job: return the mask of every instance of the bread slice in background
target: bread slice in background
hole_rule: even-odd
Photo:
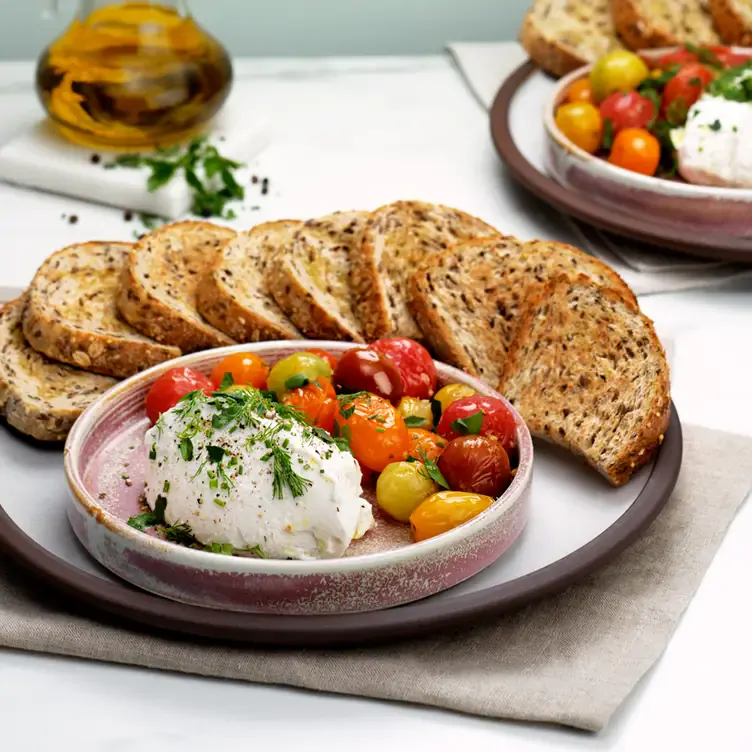
[[[611,10],[617,32],[631,50],[636,50],[685,44],[706,45],[718,44],[720,40],[709,11],[707,0],[611,0]]]
[[[315,339],[341,339],[363,343],[363,337],[360,319],[352,304],[353,298],[350,282],[351,255],[358,242],[368,213],[360,211],[343,211],[305,222],[295,234],[292,242],[269,270],[267,283],[269,290],[280,309],[306,336]]]
[[[23,321],[24,336],[33,348],[53,359],[105,375],[127,377],[141,370],[181,355],[179,348],[160,344],[136,331],[119,316],[116,304],[120,278],[133,243],[90,242],[66,247],[49,257],[38,270],[29,288]]]
[[[92,402],[116,383],[114,379],[74,368],[51,360],[30,347],[24,339],[22,328],[24,300],[18,299],[0,307],[0,413],[13,428],[40,441],[63,441],[79,414]]]
[[[592,63],[612,50],[624,48],[615,30],[610,8],[610,0],[536,0],[526,16],[520,34],[520,40],[527,53],[538,66],[555,76],[563,76],[580,67]]]
[[[414,319],[407,302],[409,281],[416,268],[428,258],[457,243],[484,236],[498,235],[498,231],[483,221],[461,211],[446,206],[414,201],[399,201],[378,209],[369,216],[358,246],[352,257],[352,285],[366,340],[373,341],[383,337],[397,336],[422,340],[422,333]]]
[[[220,245],[236,236],[233,230],[202,221],[183,221],[165,225],[142,237],[129,253],[128,261],[123,271],[117,304],[121,314],[136,330],[160,342],[180,348],[184,353],[234,344],[233,340],[207,322],[197,311],[196,295],[199,282],[212,266]]]
[[[427,259],[411,278],[410,308],[427,342],[438,357],[493,385],[498,383],[505,365],[508,351],[516,334],[522,309],[535,287],[564,273],[574,278],[583,273],[593,284],[615,288],[630,301],[635,302],[634,294],[615,272],[602,262],[569,245],[543,241],[523,242],[513,237],[499,236],[460,243]]]
[[[261,224],[224,243],[217,253],[212,267],[200,282],[197,293],[197,306],[201,315],[214,326],[238,342],[251,342],[302,338],[302,334],[283,313],[267,289],[266,278],[271,267],[292,243],[295,233],[303,225],[300,221],[283,220]]]
[[[709,9],[717,29],[723,41],[727,44],[741,46],[752,46],[752,2],[748,0],[709,0]]]
[[[616,486],[624,484],[638,467],[647,462],[662,440],[670,419],[669,366],[651,321],[642,314],[634,303],[616,291],[596,286],[586,277],[570,278],[563,276],[554,279],[538,290],[522,317],[519,331],[509,350],[507,365],[499,389],[521,413],[533,435],[547,439],[578,454]]]

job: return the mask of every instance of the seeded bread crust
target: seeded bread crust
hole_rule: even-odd
[[[29,346],[24,339],[22,328],[24,300],[18,299],[0,307],[0,413],[11,426],[22,433],[40,441],[51,442],[64,440],[76,419],[87,406],[116,383],[112,378],[87,372],[52,361]]]
[[[714,27],[707,0],[611,0],[611,9],[616,29],[618,33],[630,49],[636,50],[692,43],[696,45],[711,45],[720,43],[720,38]]]
[[[413,201],[401,201],[379,208],[369,216],[359,244],[353,254],[351,279],[356,301],[355,306],[360,313],[366,340],[373,341],[383,337],[404,337],[422,340],[422,334],[408,307],[409,281],[415,269],[429,257],[457,243],[480,237],[500,234],[497,230],[479,219],[453,208],[435,204]]]
[[[721,37],[724,43],[739,46],[752,46],[752,4],[747,0],[709,0],[709,9]]]
[[[32,347],[50,358],[98,373],[120,378],[125,378],[149,367],[180,356],[180,349],[160,344],[138,333],[118,315],[116,304],[120,277],[133,243],[90,242],[66,247],[49,257],[38,270],[27,293],[27,300],[23,320],[24,336]]]
[[[520,42],[533,61],[540,67],[555,76],[563,76],[580,67],[592,63],[612,50],[624,48],[615,31],[608,0],[537,0],[525,17],[520,34]]]
[[[358,342],[364,342],[360,319],[352,305],[353,297],[350,282],[351,257],[368,215],[362,211],[346,211],[307,221],[295,234],[293,241],[281,258],[269,271],[268,288],[277,304],[298,329],[311,339],[340,339]]]
[[[136,330],[160,342],[179,348],[185,353],[234,344],[233,340],[203,319],[196,308],[196,293],[200,279],[210,268],[219,247],[236,235],[235,231],[206,222],[184,221],[163,226],[144,236],[130,252],[128,262],[123,271],[117,303],[120,313]]]
[[[634,303],[615,290],[594,286],[589,278],[581,276],[574,280],[562,275],[538,289],[522,317],[518,334],[509,350],[506,368],[498,389],[518,408],[532,434],[560,445],[581,456],[615,486],[623,485],[641,465],[645,464],[662,441],[670,419],[670,388],[668,363],[651,321],[641,313]]]
[[[267,290],[266,280],[269,270],[292,242],[295,233],[302,225],[301,221],[284,220],[261,224],[224,243],[218,251],[212,267],[202,280],[197,290],[197,307],[202,316],[214,326],[238,342],[254,342],[268,340],[300,339],[303,335],[286,317]]]

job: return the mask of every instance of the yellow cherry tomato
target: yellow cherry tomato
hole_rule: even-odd
[[[417,507],[409,519],[414,540],[419,542],[446,532],[453,529],[475,517],[489,507],[495,500],[489,496],[475,493],[448,491],[440,491],[430,496]]]
[[[402,522],[408,522],[412,513],[419,506],[429,497],[438,491],[439,486],[429,478],[423,464],[419,462],[396,462],[388,465],[379,476],[376,485],[376,497],[379,507],[396,520]]]
[[[616,92],[633,90],[651,74],[645,62],[637,55],[625,50],[616,50],[599,59],[592,68],[589,78],[594,98],[597,103],[601,102],[609,95]]]
[[[466,384],[455,383],[444,386],[434,395],[434,399],[440,403],[442,413],[454,402],[465,397],[474,395],[478,392]]]
[[[585,102],[593,104],[595,103],[591,86],[588,78],[583,78],[573,83],[567,91],[566,100],[571,103],[576,102]]]
[[[430,401],[406,396],[401,399],[398,406],[398,410],[405,420],[407,427],[417,427],[429,430],[433,428],[433,414]]]
[[[332,376],[332,369],[329,362],[315,354],[308,352],[299,352],[288,356],[277,362],[268,373],[267,382],[267,388],[273,392],[279,401],[290,390],[304,386],[320,377],[331,380]]]
[[[558,109],[555,117],[556,125],[566,138],[589,154],[593,154],[599,149],[602,139],[603,122],[599,110],[595,105],[584,102],[562,104]]]

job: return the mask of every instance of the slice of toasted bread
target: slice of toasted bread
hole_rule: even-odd
[[[51,358],[98,373],[118,377],[126,377],[151,366],[179,356],[180,349],[160,344],[140,334],[118,315],[116,303],[120,277],[133,243],[90,242],[67,247],[50,256],[38,270],[28,291],[23,323],[25,337],[33,348]]]
[[[160,342],[178,347],[185,353],[233,344],[233,340],[203,319],[196,308],[196,294],[199,282],[210,268],[222,243],[235,237],[236,233],[230,229],[199,221],[182,221],[163,226],[144,236],[130,252],[128,262],[123,272],[118,299],[118,308],[122,316],[138,331]]]
[[[296,232],[293,241],[277,263],[269,270],[268,288],[279,307],[306,336],[316,339],[342,339],[363,342],[360,319],[352,306],[352,293],[350,285],[351,254],[359,238],[368,213],[360,211],[344,211],[308,221]]]
[[[707,6],[707,0],[611,0],[611,9],[616,29],[618,33],[630,49],[636,50],[685,44],[706,45],[718,44],[720,40]]]
[[[287,318],[267,290],[266,280],[270,266],[280,258],[291,244],[295,233],[302,225],[300,221],[283,220],[261,224],[224,243],[218,252],[212,267],[199,284],[197,299],[198,310],[212,325],[239,342],[251,342],[302,338],[302,334]]]
[[[609,4],[611,0],[537,0],[526,15],[520,34],[520,40],[527,53],[538,66],[555,76],[563,76],[578,68],[591,63],[611,51],[624,47],[616,34]]]
[[[380,208],[370,215],[363,231],[359,246],[352,256],[352,284],[366,339],[370,341],[389,336],[396,336],[421,339],[422,335],[407,305],[409,279],[414,271],[426,258],[460,242],[479,237],[499,234],[497,230],[484,222],[458,210],[440,205],[411,201],[400,201]]]
[[[533,434],[563,446],[580,455],[614,485],[623,485],[638,467],[648,461],[653,451],[661,442],[670,417],[669,367],[651,321],[643,315],[632,301],[624,298],[619,292],[593,285],[589,278],[582,276],[575,280],[562,276],[551,281],[541,288],[523,315],[518,334],[509,351],[507,365],[499,389],[518,409]]]
[[[727,44],[742,46],[752,46],[752,3],[748,0],[709,0],[709,9],[717,29],[723,41]]]
[[[51,360],[30,347],[24,339],[22,328],[24,300],[18,299],[0,307],[0,413],[13,428],[40,441],[62,441],[79,415],[93,401],[116,383],[114,379],[80,370]]]
[[[617,274],[602,262],[569,245],[544,241],[522,242],[513,237],[499,236],[461,243],[426,260],[412,277],[410,289],[410,308],[428,343],[440,359],[455,365],[493,385],[498,382],[504,367],[508,350],[516,333],[521,311],[535,286],[563,274],[573,277],[584,274],[596,284],[615,288],[634,303],[634,295]]]

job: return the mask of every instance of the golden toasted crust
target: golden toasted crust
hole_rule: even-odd
[[[752,46],[752,7],[748,1],[745,5],[744,0],[710,0],[709,5],[711,15],[722,39],[727,44],[742,46]]]
[[[200,313],[214,326],[238,342],[249,342],[303,338],[301,332],[288,320],[267,291],[266,279],[275,262],[284,252],[285,246],[291,242],[295,231],[303,224],[296,220],[282,220],[262,224],[225,242],[219,250],[212,267],[202,279],[197,292],[197,306]]]
[[[118,316],[116,305],[119,280],[133,243],[90,242],[66,247],[49,257],[38,270],[29,288],[23,321],[24,335],[32,347],[50,358],[105,375],[127,377],[147,368],[181,355],[179,348],[162,345],[141,335]]]
[[[577,54],[575,50],[564,46],[556,40],[545,38],[538,26],[532,11],[525,16],[518,40],[532,60],[541,68],[554,76],[559,77],[566,75],[572,71],[589,63],[581,54]]]
[[[233,340],[204,320],[196,309],[196,291],[200,280],[210,267],[221,244],[235,236],[235,231],[206,222],[184,221],[163,226],[143,237],[130,252],[128,262],[123,270],[117,304],[121,315],[139,332],[156,340],[180,348],[184,353],[234,344]]]

